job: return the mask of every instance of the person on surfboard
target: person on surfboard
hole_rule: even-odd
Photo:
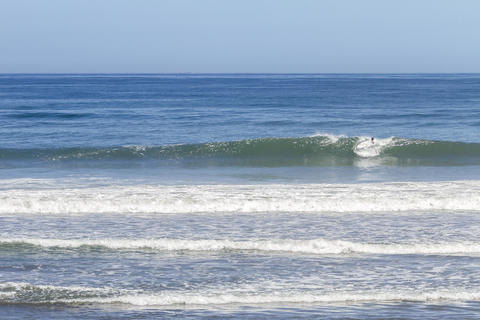
[[[371,143],[374,144],[375,142],[374,141],[374,137],[371,137]]]

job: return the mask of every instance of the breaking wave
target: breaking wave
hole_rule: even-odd
[[[94,288],[69,286],[37,285],[26,283],[7,282],[0,285],[0,304],[66,304],[70,305],[83,304],[122,304],[138,306],[204,305],[237,304],[243,305],[313,303],[353,303],[410,301],[421,302],[446,301],[480,301],[480,292],[471,290],[458,289],[424,290],[407,290],[344,292],[340,291],[334,292],[312,292],[308,293],[287,291],[263,292],[233,291],[220,288],[203,292],[197,291],[166,291],[150,293],[109,288]]]
[[[290,213],[301,212],[324,213],[365,213],[423,211],[450,211],[478,212],[480,208],[480,181],[471,181],[374,183],[352,184],[264,184],[242,185],[142,185],[74,188],[60,186],[43,189],[18,188],[18,186],[0,192],[0,214],[50,214],[137,213],[155,214],[160,213],[240,213],[285,212]]]
[[[328,255],[363,254],[398,255],[465,255],[480,254],[480,243],[468,242],[424,243],[393,243],[389,244],[377,243],[360,243],[348,241],[319,239],[305,240],[280,239],[272,240],[214,240],[210,239],[200,240],[170,239],[166,238],[158,239],[53,239],[31,238],[12,238],[10,239],[0,239],[0,249],[17,249],[34,246],[45,249],[75,249],[100,248],[114,250],[196,251],[240,251],[273,252]]]
[[[127,146],[96,148],[18,149],[0,149],[0,161],[8,161],[21,160],[29,162],[52,163],[56,164],[68,162],[89,161],[151,161],[156,165],[187,164],[198,166],[220,166],[224,165],[245,166],[321,166],[354,165],[357,160],[366,158],[375,159],[379,164],[392,165],[465,165],[480,164],[480,143],[469,143],[398,138],[375,139],[375,143],[371,142],[369,137],[350,137],[327,135],[314,135],[314,136],[295,138],[266,138],[221,142],[213,142],[197,144],[168,145],[158,146]]]

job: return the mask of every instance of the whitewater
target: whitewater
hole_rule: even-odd
[[[386,254],[390,255],[421,254],[431,255],[438,254],[448,255],[463,254],[480,254],[480,243],[428,243],[396,244],[357,243],[338,240],[333,241],[323,239],[301,240],[282,239],[272,240],[255,240],[243,241],[219,240],[152,239],[88,239],[82,240],[70,239],[38,239],[18,238],[16,239],[0,239],[0,246],[26,246],[30,245],[48,249],[77,248],[99,248],[119,250],[130,250],[181,251],[237,251],[280,252],[326,255],[339,254],[343,255],[354,254]]]
[[[337,184],[264,184],[242,185],[146,185],[72,188],[67,186],[42,188],[42,181],[36,180],[37,189],[21,188],[17,180],[11,180],[2,186],[7,189],[9,184],[16,188],[0,191],[0,214],[71,214],[104,213],[108,214],[123,213],[147,213],[151,214],[174,213],[271,213],[279,212],[344,213],[370,212],[465,211],[476,212],[480,210],[480,181],[416,182]],[[25,185],[30,185],[30,181],[21,181]],[[43,186],[52,181],[46,180]]]
[[[478,101],[480,76],[463,74],[435,75],[206,75],[196,74],[146,75],[0,75],[0,319],[154,319],[167,318],[288,319],[292,318],[359,319],[476,319],[480,311],[480,147]]]

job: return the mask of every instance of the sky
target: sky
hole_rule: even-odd
[[[480,72],[480,1],[476,0],[258,0],[0,0],[0,73],[284,73],[425,73]]]

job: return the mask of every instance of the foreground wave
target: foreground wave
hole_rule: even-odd
[[[212,291],[211,289],[204,292],[186,291],[168,291],[148,293],[138,291],[107,288],[71,287],[44,285],[34,285],[27,283],[8,282],[0,285],[0,304],[96,304],[124,304],[138,306],[207,305],[232,304],[251,305],[284,303],[307,303],[380,302],[413,301],[423,302],[436,301],[480,301],[480,291],[462,289],[424,290],[419,291],[411,290],[406,291],[400,290],[383,291],[339,292],[313,292],[307,293],[287,291],[279,291],[262,293],[241,291],[237,292],[230,292],[224,288]]]
[[[116,250],[147,250],[170,251],[249,251],[299,253],[327,255],[334,254],[368,254],[401,255],[415,254],[420,255],[435,255],[480,254],[480,243],[470,242],[422,243],[395,243],[389,244],[361,243],[339,240],[316,239],[308,240],[277,239],[273,240],[244,240],[240,241],[228,240],[213,240],[155,239],[53,239],[31,238],[13,238],[9,239],[0,239],[0,249],[20,249],[26,246],[33,246],[50,249],[55,248],[65,249],[90,248],[102,248]]]
[[[176,164],[200,166],[220,166],[224,165],[247,166],[320,166],[355,165],[357,161],[364,159],[375,159],[378,164],[389,165],[480,165],[480,143],[470,143],[397,138],[376,139],[372,145],[369,137],[350,137],[327,135],[315,135],[310,137],[290,138],[266,138],[235,141],[194,144],[151,146],[130,146],[95,148],[18,149],[0,149],[0,161],[7,162],[9,166],[19,165],[11,162],[66,164],[71,162],[100,161],[104,163],[110,161],[127,163],[150,160],[150,164],[159,166]]]
[[[4,190],[0,190],[0,214],[77,214],[106,213],[248,213],[275,212],[350,213],[427,211],[431,212],[442,211],[467,211],[476,212],[480,211],[480,181],[449,181],[447,182],[408,182],[386,183],[344,184],[300,184],[236,185],[189,185],[181,186],[147,185],[96,187],[75,188],[71,187],[52,187],[41,189],[23,188],[12,182],[12,190],[4,183]]]

